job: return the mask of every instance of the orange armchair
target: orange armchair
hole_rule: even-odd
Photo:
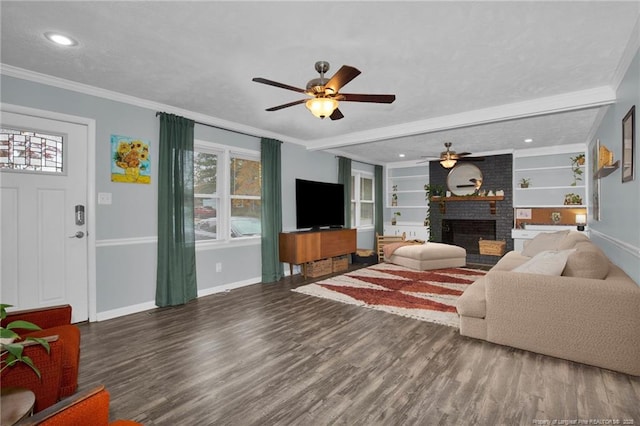
[[[19,363],[4,370],[0,378],[2,387],[20,387],[30,389],[36,396],[34,413],[52,405],[61,399],[74,393],[77,389],[80,346],[80,331],[78,327],[71,324],[71,306],[65,305],[46,308],[9,312],[2,322],[2,326],[16,320],[30,321],[43,329],[38,331],[20,330],[15,330],[23,339],[29,336],[36,337],[43,337],[58,336],[50,341],[50,354],[42,347],[38,345],[26,345],[23,353],[31,358],[41,374],[41,380],[27,365]]]
[[[37,425],[52,426],[90,425],[95,426],[143,426],[139,423],[127,420],[118,420],[113,422],[109,422],[109,392],[101,385],[93,389],[88,390],[67,398],[48,408],[38,413],[19,422],[16,426],[32,426]]]

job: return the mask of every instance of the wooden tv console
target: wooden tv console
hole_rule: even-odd
[[[279,233],[279,261],[289,263],[290,267],[290,273],[293,274],[293,265],[298,265],[319,260],[348,254],[356,252],[357,248],[357,233],[355,229],[328,229],[317,231],[306,231]],[[304,265],[303,267],[303,275],[306,276]]]

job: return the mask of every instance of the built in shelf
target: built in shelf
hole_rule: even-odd
[[[594,178],[598,179],[603,178],[609,175],[619,168],[620,164],[619,160],[614,163],[610,165],[602,167],[594,174]]]
[[[446,203],[449,202],[474,201],[484,201],[489,202],[490,210],[490,214],[496,214],[496,201],[500,201],[504,200],[504,196],[454,196],[446,197],[436,196],[429,198],[433,202],[440,202],[440,211],[442,214],[446,213]]]
[[[456,201],[499,201],[504,200],[504,196],[500,195],[501,196],[451,196],[447,197],[435,196],[431,197],[431,201],[437,202],[442,201],[450,202],[451,201],[455,202]]]

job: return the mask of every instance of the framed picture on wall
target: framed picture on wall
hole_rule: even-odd
[[[150,142],[145,140],[125,136],[111,135],[111,182],[142,184],[150,184],[151,180],[150,171],[150,161],[149,152]]]
[[[634,180],[634,166],[635,144],[635,104],[625,116],[622,121],[622,183]]]

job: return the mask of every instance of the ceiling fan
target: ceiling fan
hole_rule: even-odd
[[[446,142],[444,143],[446,150],[440,153],[439,160],[441,165],[445,168],[451,168],[459,161],[484,161],[484,157],[469,157],[473,153],[467,152],[456,153],[456,151],[451,150],[452,142]]]
[[[314,66],[320,77],[309,81],[304,89],[288,85],[263,78],[255,77],[252,81],[269,85],[309,95],[311,99],[303,99],[266,109],[266,111],[274,111],[304,103],[309,110],[317,117],[322,119],[328,116],[332,120],[338,120],[344,117],[338,108],[339,101],[378,103],[393,103],[396,95],[386,94],[353,94],[339,93],[340,89],[360,74],[359,70],[351,66],[344,65],[329,79],[324,75],[329,69],[329,63],[325,61],[317,61]]]

